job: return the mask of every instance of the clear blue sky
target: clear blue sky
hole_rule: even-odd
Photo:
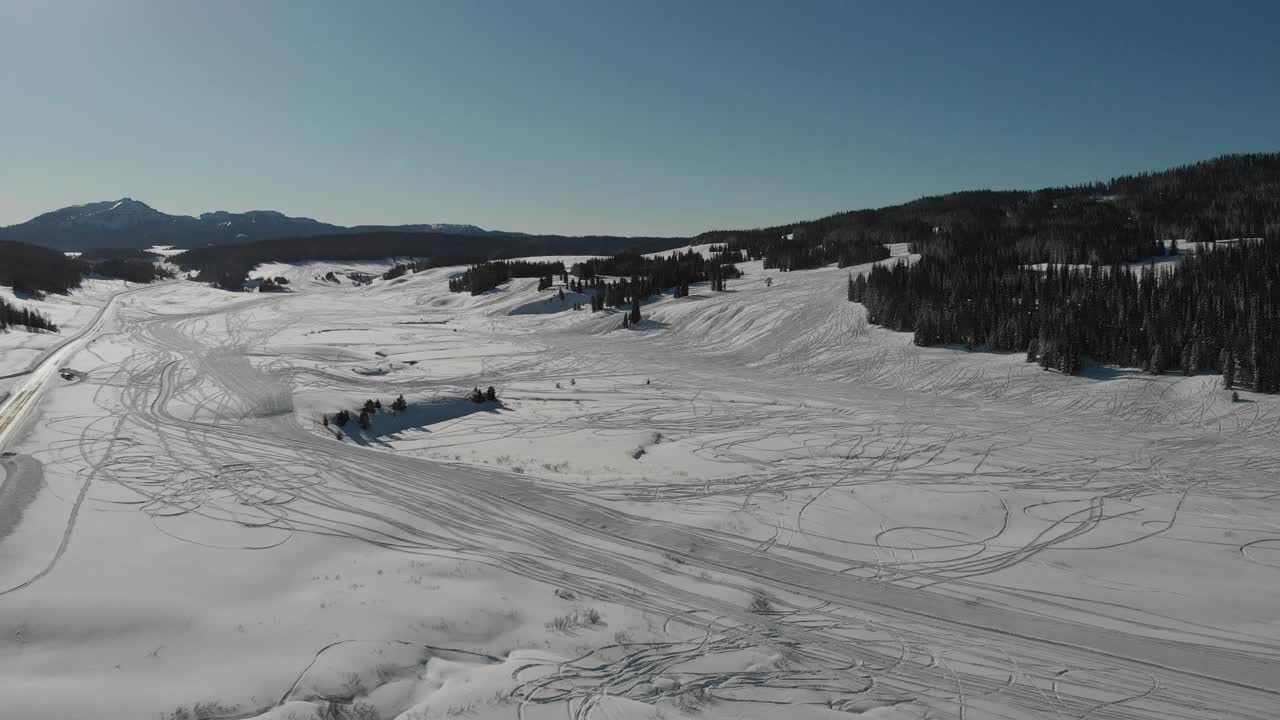
[[[338,223],[469,222],[492,228],[563,233],[688,234],[711,228],[773,224],[959,189],[1025,187],[1086,181],[1234,152],[1280,150],[1280,2],[1182,2],[711,2],[370,1],[0,0],[0,224],[12,224],[59,206],[130,196],[167,212],[272,209]]]

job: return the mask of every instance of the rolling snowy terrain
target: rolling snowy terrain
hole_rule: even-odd
[[[65,311],[62,336],[0,335],[9,394],[0,419],[0,541],[0,716],[18,718],[380,718],[611,718],[1137,719],[1276,718],[1280,711],[1280,398],[1246,393],[1234,404],[1215,375],[1153,376],[1107,367],[1068,378],[1010,356],[912,346],[910,335],[868,326],[863,306],[845,301],[845,269],[778,273],[751,261],[727,289],[646,303],[640,325],[621,330],[621,313],[571,310],[583,296],[536,290],[537,278],[519,279],[477,297],[447,292],[448,267],[355,286],[346,274],[382,271],[389,263],[266,265],[257,275],[289,278],[292,294],[234,294],[179,280],[122,292],[92,283],[93,301]],[[367,431],[349,423],[340,441],[321,417],[380,400]],[[493,385],[500,402],[474,404],[464,394]]]

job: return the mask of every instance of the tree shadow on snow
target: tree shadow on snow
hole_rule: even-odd
[[[669,323],[661,321],[649,319],[643,319],[640,323],[631,325],[624,329],[630,331],[653,331],[666,329],[670,327]]]
[[[1077,376],[1098,381],[1126,380],[1151,382],[1165,378],[1174,377],[1178,379],[1184,379],[1188,377],[1219,377],[1218,373],[1208,370],[1203,370],[1192,375],[1187,376],[1174,367],[1159,375],[1152,374],[1139,368],[1096,365],[1087,365],[1076,372]]]
[[[400,439],[400,434],[408,430],[418,430],[430,432],[429,426],[462,418],[477,413],[487,413],[498,414],[509,409],[501,401],[477,403],[465,398],[448,398],[410,404],[404,411],[396,412],[386,406],[370,417],[370,427],[367,431],[360,428],[357,421],[358,412],[352,413],[352,419],[345,428],[341,428],[348,439],[357,444],[367,446],[373,445],[388,446],[388,440]]]

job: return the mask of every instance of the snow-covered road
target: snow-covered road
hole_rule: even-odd
[[[1039,372],[1015,358],[913,348],[905,337],[867,327],[861,308],[842,299],[843,270],[769,275],[749,265],[750,275],[723,293],[656,302],[639,330],[617,331],[615,315],[527,312],[540,295],[525,281],[475,299],[446,293],[443,270],[361,288],[314,282],[315,266],[297,271],[292,296],[237,296],[180,283],[122,297],[67,354],[88,378],[51,388],[39,423],[18,448],[42,464],[48,488],[0,545],[0,627],[13,642],[0,650],[0,690],[22,717],[143,717],[215,697],[231,717],[313,712],[321,699],[367,702],[384,716],[566,717],[776,717],[783,702],[788,717],[1273,718],[1280,707],[1280,616],[1273,599],[1280,586],[1279,411],[1270,397],[1232,406],[1208,378],[1146,378],[1115,370],[1075,379]],[[403,393],[446,420],[370,433],[338,441],[318,426],[319,413]],[[501,387],[502,407],[457,409],[448,398],[489,383]],[[418,648],[412,660],[390,660],[399,642]],[[365,654],[335,654],[367,642]]]

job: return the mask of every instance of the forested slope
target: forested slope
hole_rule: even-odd
[[[1155,173],[1122,176],[1106,182],[1031,191],[975,191],[927,198],[888,208],[841,213],[813,221],[762,229],[706,233],[699,240],[724,242],[765,260],[766,265],[791,270],[835,261],[843,266],[875,259],[874,246],[904,242],[921,257],[915,264],[875,268],[867,278],[849,278],[848,299],[865,303],[871,321],[896,330],[914,331],[917,345],[960,343],[972,348],[1025,352],[1029,360],[1070,374],[1079,370],[1087,359],[1163,372],[1221,372],[1226,383],[1265,392],[1280,391],[1280,245],[1280,153],[1227,156]],[[1171,272],[1125,265],[1162,256],[1181,260]],[[1227,244],[1217,240],[1255,238]]]

